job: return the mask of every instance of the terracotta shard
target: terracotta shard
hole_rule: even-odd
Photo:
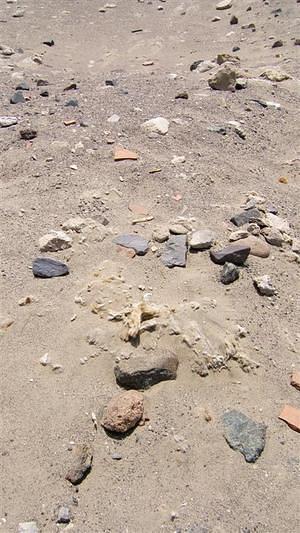
[[[118,146],[115,148],[114,155],[114,161],[131,160],[137,160],[138,158],[137,154],[120,146]]]
[[[285,405],[281,412],[278,418],[286,422],[290,427],[292,429],[295,431],[300,432],[300,410],[291,406],[287,405]]]

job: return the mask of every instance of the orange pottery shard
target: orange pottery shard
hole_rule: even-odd
[[[292,429],[298,432],[300,432],[300,410],[291,406],[287,405],[285,405],[281,412],[278,418],[286,422],[290,427]]]
[[[114,152],[114,159],[115,161],[130,160],[137,160],[138,158],[137,154],[120,146],[117,146]]]

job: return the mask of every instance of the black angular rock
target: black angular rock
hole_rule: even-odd
[[[274,42],[272,46],[272,48],[276,48],[284,46],[283,45],[283,44],[282,40],[278,40]]]
[[[168,353],[160,356],[143,355],[137,356],[128,360],[123,360],[115,366],[114,371],[117,383],[121,386],[127,389],[146,389],[162,381],[169,380],[173,380],[177,378],[178,359],[173,353]]]
[[[115,86],[116,84],[115,80],[105,80],[105,85],[108,86]]]
[[[255,462],[259,457],[264,449],[265,445],[266,430],[267,428],[265,424],[256,422],[252,420],[242,413],[236,410],[232,410],[225,413],[222,418],[224,426],[224,436],[227,442],[232,449],[243,454],[247,462]]]
[[[194,61],[190,66],[190,71],[193,71],[197,69],[197,68],[204,60],[201,59],[201,60]]]
[[[46,86],[50,85],[49,84],[49,82],[48,81],[43,79],[39,79],[38,81],[37,79],[37,87]]]
[[[71,90],[75,90],[77,89],[77,85],[76,83],[72,83],[70,84],[63,89],[64,92]]]
[[[20,90],[16,91],[10,99],[10,103],[12,104],[25,103],[25,99],[23,94],[22,91],[18,91]]]
[[[238,18],[234,15],[233,14],[230,20],[230,24],[232,25],[234,25],[238,24]]]
[[[54,46],[54,44],[55,44],[53,39],[51,39],[43,41],[43,45],[44,44],[50,47]]]
[[[237,244],[235,243],[224,248],[220,250],[211,250],[210,255],[211,259],[214,263],[223,265],[226,263],[232,263],[238,266],[242,266],[246,260],[250,252],[250,247],[243,244]]]
[[[33,260],[32,271],[34,276],[42,278],[49,278],[63,276],[69,274],[69,270],[68,266],[64,263],[50,258],[43,257]]]
[[[239,277],[239,271],[237,267],[233,264],[231,263],[225,263],[222,270],[220,278],[221,282],[226,285],[230,284],[237,280]]]
[[[40,92],[40,96],[43,97],[49,97],[49,92],[48,90],[44,90]]]
[[[161,259],[162,263],[169,268],[176,267],[174,266],[182,267],[186,267],[187,245],[187,239],[186,235],[172,235],[166,243],[164,251],[162,252]]]
[[[247,224],[251,222],[257,222],[257,220],[261,220],[262,216],[262,214],[256,207],[249,209],[235,215],[229,220],[234,224],[239,227],[245,224]]]
[[[31,140],[37,137],[37,131],[33,129],[29,128],[26,129],[20,131],[20,135],[21,139],[26,140]]]

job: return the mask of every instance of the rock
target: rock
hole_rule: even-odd
[[[36,522],[32,521],[30,522],[23,522],[18,524],[18,533],[39,533],[39,530],[37,526]]]
[[[284,241],[284,240],[280,231],[274,228],[263,228],[262,233],[268,243],[273,246],[281,247]]]
[[[59,508],[56,522],[59,524],[68,524],[71,520],[71,514],[69,508],[65,506],[63,506]]]
[[[286,405],[285,405],[278,418],[286,422],[289,426],[289,427],[295,431],[300,432],[300,410],[292,406]]]
[[[280,217],[270,212],[265,214],[267,215],[265,216],[267,224],[272,228],[276,229],[281,232],[289,234],[290,230],[290,226],[288,222]]]
[[[107,120],[107,122],[114,124],[119,122],[120,118],[120,116],[116,114],[114,114],[110,116]]]
[[[59,251],[70,248],[72,245],[72,239],[69,235],[62,231],[51,230],[50,232],[39,239],[39,248],[41,252],[54,252]]]
[[[235,25],[238,24],[238,18],[234,15],[232,15],[230,19],[230,23],[231,25]]]
[[[300,239],[297,239],[293,238],[292,245],[292,252],[294,252],[296,254],[300,255]]]
[[[254,284],[254,285],[259,293],[259,294],[267,296],[272,296],[274,295],[276,291],[272,284],[272,283],[271,279],[269,275],[264,275],[259,277],[258,277],[253,280]]]
[[[235,86],[236,90],[243,90],[247,88],[248,84],[248,83],[247,79],[243,78],[239,78],[236,80],[236,84]]]
[[[20,135],[21,139],[26,140],[26,141],[34,139],[37,135],[37,131],[36,130],[31,128],[27,128],[20,131]]]
[[[63,230],[68,230],[80,233],[82,229],[86,226],[89,221],[89,219],[84,219],[84,218],[77,216],[79,217],[75,217],[71,218],[64,222],[62,226]]]
[[[44,44],[50,47],[54,46],[54,44],[55,44],[53,39],[48,39],[42,42],[44,43],[41,44]]]
[[[168,133],[169,125],[169,121],[166,119],[162,117],[157,117],[144,122],[141,127],[144,131],[150,133],[157,133],[161,135],[164,135]]]
[[[291,377],[291,379],[290,384],[297,389],[300,390],[300,371],[294,371]]]
[[[0,116],[0,127],[3,128],[10,127],[17,124],[18,123],[18,119],[16,117],[8,116]]]
[[[72,483],[74,485],[81,483],[91,470],[92,466],[93,453],[89,445],[85,444],[78,444],[73,447],[72,453],[72,464],[66,475],[65,479]]]
[[[113,242],[118,245],[122,246],[126,248],[130,248],[134,250],[135,251],[137,255],[145,255],[147,252],[149,248],[149,244],[147,240],[140,236],[136,234],[123,234],[113,239]]]
[[[183,91],[179,93],[175,96],[175,99],[188,99],[189,97],[188,93],[186,92],[188,91]]]
[[[214,17],[210,20],[213,22],[217,22],[221,20],[221,18],[217,16]]]
[[[247,228],[248,233],[252,235],[256,235],[256,236],[260,235],[261,229],[258,224],[254,223],[250,223]]]
[[[9,57],[15,54],[15,50],[7,46],[0,45],[1,54],[6,57]]]
[[[276,48],[284,46],[283,45],[283,44],[282,40],[277,40],[273,43],[272,48]]]
[[[25,10],[21,8],[17,8],[16,12],[12,15],[12,17],[17,18],[22,18],[25,14]]]
[[[259,99],[253,99],[250,101],[258,103],[260,105],[265,108],[281,109],[281,105],[279,103],[272,101],[267,101]]]
[[[215,235],[211,230],[207,229],[202,229],[204,230],[199,230],[192,233],[189,244],[191,249],[198,250],[202,250],[209,249],[213,244],[215,239]]]
[[[266,69],[260,76],[260,77],[268,80],[274,82],[280,82],[285,80],[290,79],[290,76],[288,74],[281,71],[278,71],[274,69]]]
[[[247,224],[251,222],[255,222],[262,219],[262,213],[255,207],[252,208],[247,210],[246,210],[231,217],[230,221],[235,225],[239,227],[245,224]]]
[[[238,451],[244,455],[246,461],[253,463],[258,459],[265,447],[266,429],[267,429],[265,424],[256,422],[252,420],[242,413],[236,410],[232,410],[225,413],[222,418],[224,426],[224,436],[228,444],[233,450]]]
[[[142,418],[144,410],[144,402],[143,395],[141,392],[134,390],[130,390],[117,395],[111,399],[105,410],[101,423],[104,428],[109,431],[119,433],[125,433],[136,426]]]
[[[76,99],[72,99],[68,100],[65,104],[65,107],[78,107],[79,105],[78,100]],[[42,93],[41,94],[42,96]]]
[[[239,230],[235,231],[230,234],[229,241],[234,242],[232,241],[237,241],[243,239],[244,239],[249,236],[249,232],[245,230]]]
[[[152,235],[153,240],[157,242],[162,243],[168,240],[169,236],[169,231],[167,228],[159,227],[160,228],[155,228]]]
[[[225,263],[221,272],[220,281],[225,285],[231,284],[239,278],[239,270],[234,264],[230,263]]]
[[[178,223],[175,223],[168,227],[171,234],[176,235],[185,235],[188,233],[188,229],[182,224]]]
[[[185,156],[174,156],[171,161],[171,163],[175,165],[184,163],[186,161]]]
[[[221,65],[227,62],[232,63],[239,63],[239,58],[230,54],[226,53],[220,53],[222,54],[218,54],[216,60],[218,65]]]
[[[19,91],[29,91],[30,89],[30,88],[29,84],[25,81],[22,81],[17,85],[16,90]]]
[[[162,381],[169,380],[175,380],[177,376],[178,359],[173,353],[167,353],[162,355],[140,355],[127,360],[123,360],[115,366],[114,372],[118,385],[128,389],[146,389]]]
[[[194,62],[191,64],[190,69],[192,71],[196,70],[201,73],[204,73],[216,67],[216,63],[212,61],[206,60],[198,60]]]
[[[208,80],[208,83],[211,88],[215,90],[226,91],[234,91],[236,82],[236,73],[230,66],[226,65],[218,70],[214,76]]]
[[[43,97],[49,97],[49,91],[47,90],[43,90],[40,92],[40,96]]]
[[[268,244],[263,240],[253,235],[249,235],[249,236],[241,240],[242,244],[250,247],[250,255],[256,256],[261,258],[265,258],[269,257],[270,253],[270,248]],[[239,242],[238,240],[237,243]]]
[[[25,103],[25,99],[23,94],[22,91],[16,91],[10,99],[10,103],[12,104]]]
[[[63,276],[69,274],[69,270],[68,266],[64,263],[53,259],[42,257],[43,258],[38,258],[34,260],[32,267],[32,272],[35,277],[44,278],[49,278]]]
[[[137,160],[138,158],[137,154],[120,146],[118,146],[115,148],[114,155],[114,161],[133,160]]]
[[[219,10],[223,10],[230,9],[232,6],[232,0],[222,0],[216,5],[216,9]]]
[[[36,83],[37,83],[37,87],[46,86],[50,85],[48,84],[50,83],[46,80],[42,79],[38,79]]]
[[[214,250],[210,250],[210,257],[214,263],[223,265],[227,262],[232,263],[238,266],[243,265],[247,258],[250,252],[250,247],[243,244],[244,239],[238,244],[232,244],[218,251]]]
[[[186,263],[187,247],[187,239],[186,235],[173,235],[167,242],[161,256],[161,260],[164,265],[170,268],[177,266],[181,267],[185,267]]]

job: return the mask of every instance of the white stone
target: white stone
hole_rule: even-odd
[[[72,238],[63,231],[56,231],[52,230],[52,231],[45,235],[39,239],[39,247],[41,252],[54,252],[66,249],[72,247]]]
[[[222,0],[216,5],[216,9],[219,10],[223,10],[228,9],[232,7],[232,0]]]
[[[3,128],[12,126],[17,124],[18,123],[18,119],[16,117],[8,116],[0,116],[0,127],[4,127]]]
[[[256,287],[258,291],[261,295],[269,296],[273,296],[274,295],[276,291],[272,284],[272,283],[271,279],[269,275],[264,275],[258,277],[253,280]]]
[[[166,119],[162,117],[157,117],[144,122],[141,126],[143,130],[149,133],[157,133],[163,135],[167,134],[168,133],[169,125],[169,121]]]
[[[215,239],[215,235],[214,234],[211,230],[207,229],[202,229],[204,230],[200,230],[193,232],[190,241],[190,246],[192,249],[201,250],[207,249],[211,247]]]
[[[174,156],[171,161],[173,165],[184,163],[186,161],[185,156]]]
[[[74,231],[78,233],[80,233],[83,228],[87,225],[88,219],[85,219],[81,217],[73,217],[64,222],[62,226],[63,230],[67,230]]]
[[[114,114],[110,116],[107,120],[107,122],[115,124],[113,123],[115,123],[119,122],[120,118],[120,116],[116,114]]]
[[[18,528],[18,533],[39,533],[39,530],[37,526],[36,522],[30,521],[32,522],[27,522],[19,523]]]

